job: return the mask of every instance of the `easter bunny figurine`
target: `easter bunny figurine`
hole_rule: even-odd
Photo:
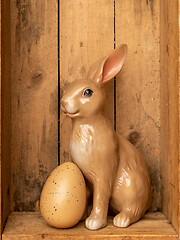
[[[86,227],[91,230],[96,230],[105,227],[107,223],[107,216],[109,204],[116,215],[113,220],[113,224],[118,227],[126,227],[139,220],[150,207],[151,201],[151,187],[149,174],[144,160],[136,148],[127,140],[114,132],[110,123],[103,114],[103,110],[105,99],[104,85],[114,77],[121,69],[124,63],[127,53],[127,45],[123,44],[113,52],[110,56],[100,59],[90,68],[87,79],[73,81],[65,92],[61,100],[63,112],[72,119],[72,131],[70,139],[70,151],[73,162],[76,163],[83,173],[89,186],[92,186],[93,196],[93,207],[90,215],[86,218],[85,223]]]

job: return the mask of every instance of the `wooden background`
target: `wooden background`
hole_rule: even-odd
[[[107,95],[106,112],[117,132],[125,136],[144,154],[151,176],[152,184],[154,188],[153,197],[152,211],[160,210],[162,199],[160,132],[161,128],[160,119],[160,0],[101,0],[97,1],[93,0],[45,0],[11,0],[11,14],[11,184],[11,209],[18,211],[38,211],[40,193],[44,183],[51,171],[60,163],[71,160],[68,147],[71,121],[65,118],[59,107],[59,102],[64,88],[76,78],[85,78],[90,65],[100,57],[105,56],[122,43],[127,43],[129,50],[125,65],[121,73],[116,77],[116,81],[109,84],[106,90]]]

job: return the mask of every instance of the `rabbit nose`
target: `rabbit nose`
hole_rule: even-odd
[[[63,96],[61,99],[61,105],[63,105],[64,107],[65,103],[65,98]]]
[[[66,112],[66,106],[65,108],[66,103],[65,105],[65,99],[63,97],[61,100],[61,110],[64,112]]]
[[[69,106],[67,105],[71,105],[70,104],[69,100],[64,97],[62,97],[61,101],[61,105],[63,109],[65,109]]]

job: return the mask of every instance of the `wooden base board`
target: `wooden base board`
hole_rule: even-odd
[[[112,218],[108,218],[108,225],[106,228],[96,231],[91,231],[85,228],[83,221],[71,229],[57,229],[47,225],[41,216],[40,212],[12,212],[9,217],[5,228],[2,236],[2,240],[9,240],[13,239],[24,240],[35,240],[44,239],[48,240],[63,239],[87,239],[96,239],[100,240],[101,239],[105,240],[108,239],[128,240],[153,239],[161,239],[163,240],[178,239],[178,234],[174,229],[171,224],[169,224],[165,217],[162,213],[147,213],[143,219],[127,228],[122,229],[112,226]]]

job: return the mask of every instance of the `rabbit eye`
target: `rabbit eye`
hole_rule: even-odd
[[[84,96],[87,97],[91,97],[93,92],[91,89],[86,89],[84,92]]]

